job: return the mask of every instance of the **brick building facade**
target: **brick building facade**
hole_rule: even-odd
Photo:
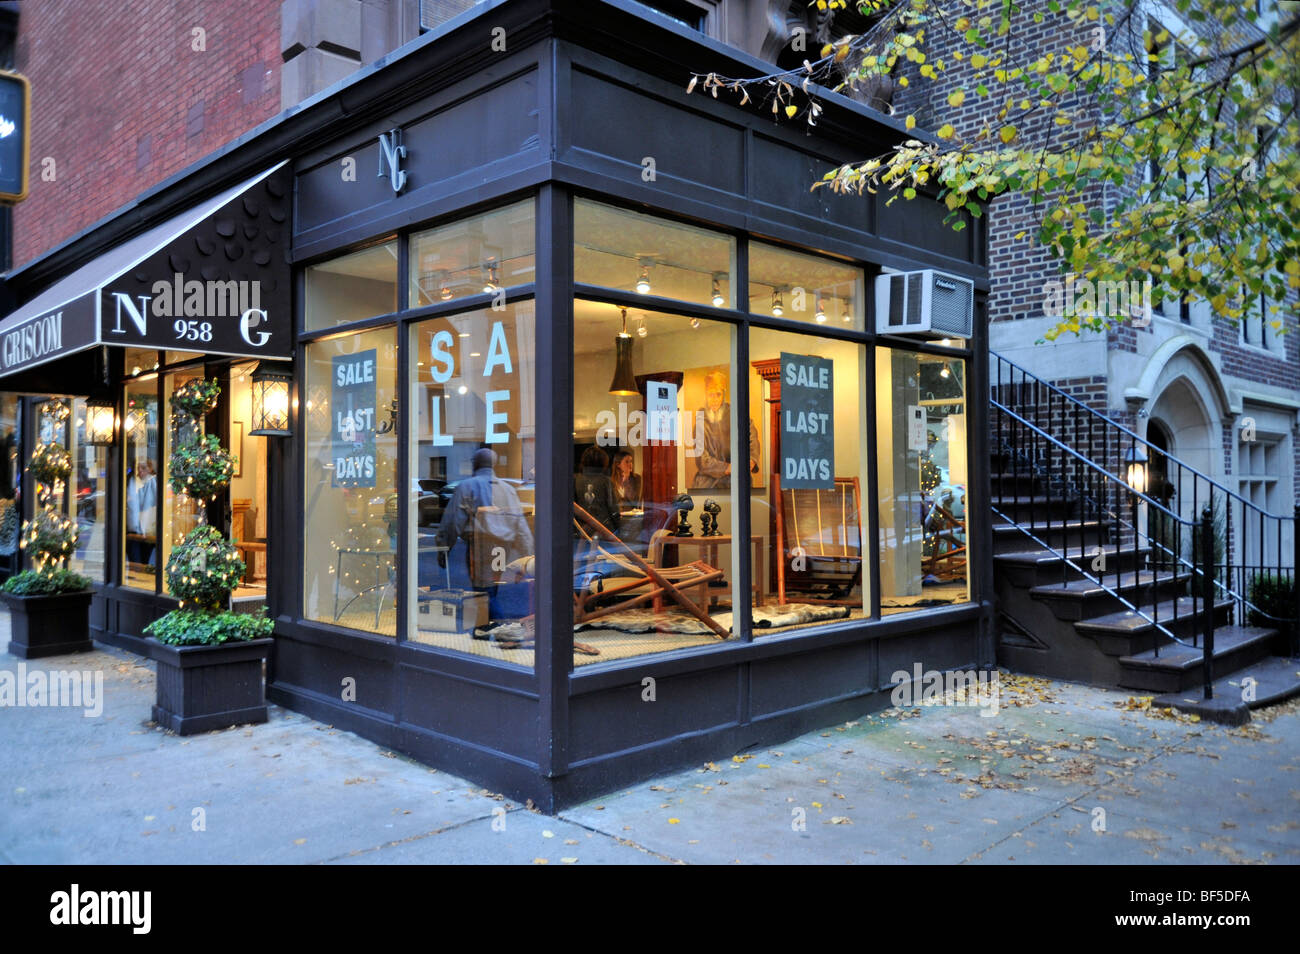
[[[1172,455],[1271,513],[1289,514],[1300,497],[1300,340],[1294,316],[1286,318],[1287,334],[1268,329],[1259,320],[1234,323],[1215,314],[1207,302],[1157,304],[1150,322],[1122,321],[1103,333],[1085,332],[1044,342],[1044,334],[1060,320],[1044,313],[1047,284],[1064,280],[1059,265],[1032,240],[1036,222],[1029,197],[1012,195],[993,199],[988,208],[990,271],[990,348],[1162,447]],[[961,136],[974,136],[983,120],[983,100],[971,95],[958,110],[947,105],[947,93],[970,82],[970,73],[953,64],[953,52],[963,47],[959,37],[936,27],[927,39],[927,56],[948,58],[950,68],[938,82],[916,82],[896,91],[891,104],[896,115],[915,114],[919,127],[933,129],[950,122]],[[1047,11],[1045,2],[1022,4],[1007,43],[1008,62],[1023,64],[1045,52],[1094,42],[1093,26],[1083,23],[1076,31],[1062,30],[1058,16],[1034,17]],[[1108,40],[1142,50],[1142,31],[1166,29],[1176,36],[1189,34],[1192,28],[1169,11],[1140,8],[1125,30]],[[1088,200],[1108,209],[1134,185],[1092,188]],[[1191,499],[1182,502],[1184,516],[1191,516]],[[1033,125],[1021,123],[1022,133],[1033,136]],[[1089,114],[1088,102],[1070,104]],[[1290,539],[1280,541],[1284,553],[1290,552]],[[1117,18],[1125,7],[1114,5]]]

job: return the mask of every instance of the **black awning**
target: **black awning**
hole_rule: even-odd
[[[180,350],[265,359],[288,359],[292,357],[289,268],[284,248],[289,240],[290,188],[286,163],[282,163],[105,252],[0,320],[0,379],[100,345]]]

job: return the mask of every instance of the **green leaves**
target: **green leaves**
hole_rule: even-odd
[[[88,590],[91,586],[91,580],[66,568],[44,571],[26,570],[8,578],[0,587],[4,592],[19,596],[44,596]]]
[[[256,614],[230,612],[204,612],[185,610],[173,610],[146,626],[143,632],[163,643],[171,645],[217,645],[228,642],[239,642],[270,636],[274,629],[274,621],[265,617],[265,609]]]
[[[941,7],[933,0],[912,0],[900,4],[878,4],[879,18],[866,34],[829,44],[788,83],[782,74],[745,80],[700,74],[705,90],[734,90],[745,104],[751,90],[779,121],[792,86],[808,79],[862,95],[865,81],[887,73],[895,83],[893,104],[912,131],[919,115],[934,132],[934,141],[905,140],[879,155],[847,164],[813,186],[872,194],[882,189],[909,202],[935,191],[955,230],[982,214],[982,202],[1015,191],[1030,199],[1032,217],[1019,240],[1038,240],[1068,271],[1116,281],[1142,281],[1153,274],[1173,297],[1208,300],[1221,316],[1241,315],[1243,294],[1279,303],[1294,322],[1300,285],[1300,149],[1294,91],[1300,88],[1300,19],[1283,9],[1269,34],[1243,25],[1256,19],[1253,5],[1175,2],[1200,39],[1170,36],[1133,0],[1103,8],[1086,0],[1049,0],[1038,6],[1010,0],[965,0],[959,7]],[[1016,47],[1029,48],[1029,55],[1009,56]]]

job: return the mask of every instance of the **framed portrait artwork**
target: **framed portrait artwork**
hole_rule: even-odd
[[[680,397],[682,417],[685,486],[692,491],[729,490],[731,486],[730,472],[734,471],[731,443],[731,368],[726,364],[684,370]],[[751,369],[750,373],[748,454],[742,448],[737,456],[744,455],[747,459],[753,489],[762,489],[766,483],[768,449],[764,438],[764,381]]]

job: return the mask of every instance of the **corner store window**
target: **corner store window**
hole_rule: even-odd
[[[968,458],[965,360],[880,347],[876,351],[876,398],[879,480],[881,615],[968,601],[970,596],[967,568],[968,514]]]
[[[407,406],[412,408],[409,560],[414,588],[409,605],[409,640],[531,666],[534,654],[536,465],[535,327],[533,302],[523,301],[498,309],[485,309],[420,322],[411,326],[411,394]]]
[[[307,618],[389,636],[396,636],[397,447],[396,332],[392,326],[313,342],[307,346],[303,389],[305,396],[304,613]]]
[[[574,306],[574,499],[567,522],[574,539],[572,586],[577,598],[574,663],[580,665],[714,643],[736,637],[732,630],[735,574],[744,548],[729,544],[741,475],[762,452],[757,427],[745,427],[752,415],[736,412],[735,331],[730,324],[653,311],[628,310],[626,338],[620,307],[578,299]],[[691,608],[670,596],[646,566],[670,581]]]

